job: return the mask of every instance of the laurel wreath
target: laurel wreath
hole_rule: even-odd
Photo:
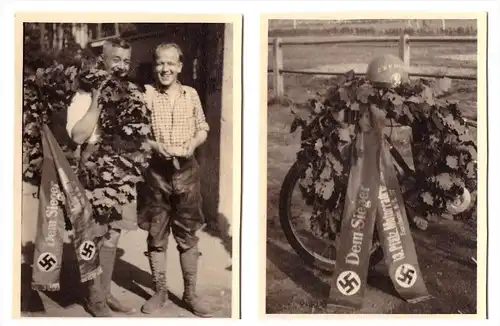
[[[28,166],[23,172],[23,180],[36,186],[40,185],[41,165],[43,154],[41,145],[40,128],[42,123],[52,124],[52,115],[66,111],[77,88],[87,91],[102,84],[98,105],[102,107],[100,119],[101,139],[82,161],[79,152],[72,149],[66,144],[61,145],[70,163],[87,193],[88,197],[94,208],[96,217],[104,222],[119,210],[120,206],[131,202],[136,198],[135,185],[143,180],[143,175],[151,155],[151,149],[147,141],[151,137],[150,122],[151,114],[143,99],[142,93],[138,86],[128,80],[116,78],[108,74],[99,62],[95,65],[86,69],[74,66],[57,65],[38,71],[36,76],[32,76],[24,80],[23,117],[23,152],[26,156]],[[86,146],[82,146],[83,154]]]
[[[364,78],[357,78],[350,70],[323,94],[309,100],[305,110],[291,110],[295,117],[291,127],[291,133],[301,127],[301,147],[297,155],[298,160],[307,164],[307,169],[299,181],[299,187],[307,205],[314,207],[310,222],[311,229],[318,236],[334,239],[340,228],[340,223],[351,163],[350,159],[355,138],[360,126],[360,119],[366,112],[375,110],[381,113],[384,121],[411,127],[412,133],[412,150],[415,172],[411,177],[400,174],[399,178],[407,210],[420,217],[430,220],[445,213],[448,203],[463,193],[465,186],[471,193],[475,202],[477,183],[477,148],[465,125],[465,121],[456,102],[441,100],[441,95],[445,94],[450,82],[446,78],[434,83],[424,79],[420,79],[408,84],[390,88],[376,87]],[[458,218],[465,220],[475,220],[475,209],[469,209]]]

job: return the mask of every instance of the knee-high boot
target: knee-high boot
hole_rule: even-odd
[[[180,262],[184,283],[184,289],[183,300],[187,306],[188,309],[194,314],[199,317],[212,317],[207,307],[200,301],[196,294],[196,285],[198,273],[198,260],[200,255],[197,246],[197,245],[187,250],[179,250],[180,254]]]
[[[84,300],[86,309],[92,316],[97,317],[112,317],[111,311],[107,305],[105,295],[102,289],[101,278],[102,274],[97,276],[94,280],[91,280],[85,283],[88,292]]]
[[[148,256],[149,261],[154,283],[155,288],[155,292],[153,296],[143,305],[141,311],[146,314],[150,314],[163,307],[169,302],[168,293],[168,289],[166,277],[166,251],[149,251]]]
[[[114,269],[117,249],[116,247],[106,246],[102,245],[100,252],[100,264],[103,271],[102,273],[101,280],[104,295],[105,295],[107,305],[114,311],[127,314],[132,314],[137,311],[132,307],[128,307],[123,304],[115,297],[111,293],[111,287],[112,277]]]

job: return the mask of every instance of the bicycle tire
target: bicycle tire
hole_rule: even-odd
[[[323,260],[311,254],[309,250],[303,246],[301,242],[295,235],[291,222],[291,200],[294,189],[302,174],[305,173],[307,166],[297,160],[290,168],[285,177],[280,191],[279,206],[279,218],[281,227],[288,242],[292,248],[297,254],[307,265],[315,267],[325,272],[333,273],[335,266],[335,261],[331,261]],[[382,247],[380,246],[371,254],[369,266],[372,267],[379,263],[384,257]]]

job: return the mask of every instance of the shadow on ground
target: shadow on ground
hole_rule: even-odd
[[[211,236],[215,237],[221,240],[221,243],[226,251],[232,256],[232,238],[229,233],[230,227],[227,217],[220,213],[218,213],[216,218],[211,219],[212,223],[208,223],[203,230],[205,232]]]
[[[426,232],[415,231],[413,235],[420,266],[427,289],[432,298],[430,300],[415,304],[409,304],[400,297],[393,286],[383,261],[373,268],[370,272],[367,280],[368,284],[365,294],[364,304],[359,313],[420,314],[476,314],[476,266],[471,257],[475,256],[476,244],[473,240],[474,234],[457,223],[447,221],[442,223],[432,224]],[[325,300],[329,294],[331,274],[320,271],[306,265],[298,255],[291,249],[279,228],[273,224],[268,226],[267,255],[267,281],[266,312],[271,314],[292,313],[308,314],[315,313],[352,313],[339,308],[325,306]]]
[[[43,291],[43,294],[62,308],[67,308],[73,305],[83,305],[83,300],[86,295],[87,291],[84,285],[80,283],[78,266],[76,260],[75,252],[71,244],[64,244],[63,253],[63,262],[60,277],[60,291]],[[121,259],[124,254],[124,249],[118,248],[114,270],[121,272],[113,274],[113,281],[119,286],[129,291],[146,300],[152,296],[140,286],[148,288],[154,291],[154,286],[151,274]],[[32,313],[38,313],[45,312],[46,310],[39,292],[31,288],[32,274],[33,270],[31,265],[34,257],[34,246],[33,242],[28,242],[22,249],[22,254],[24,258],[24,262],[21,266],[21,312]],[[185,307],[180,298],[169,292],[169,297],[174,304],[180,307]]]
[[[32,273],[32,265],[34,253],[34,245],[32,241],[22,247],[23,263],[21,267],[21,316],[61,316],[60,309],[66,310],[62,315],[83,317],[88,315],[79,308],[70,312],[68,308],[75,306],[83,306],[83,300],[87,293],[85,286],[80,283],[78,267],[74,250],[72,244],[64,244],[63,253],[63,263],[60,276],[60,291],[50,292],[46,291],[40,292],[31,289]],[[132,293],[139,297],[138,301],[134,300],[138,310],[143,303],[151,297],[150,293],[154,293],[154,286],[151,274],[124,260],[124,252],[123,248],[118,248],[114,270],[113,281],[120,288],[124,289],[126,293]],[[231,313],[231,289],[207,289],[203,291],[203,297],[210,299],[210,306],[214,311],[214,316],[221,317],[229,317]],[[180,317],[194,317],[188,310],[181,298],[169,291],[170,308],[160,311],[152,317],[169,317],[173,315]],[[139,312],[129,317],[145,317]],[[147,292],[144,288],[152,290]]]
[[[43,293],[53,301],[57,303],[60,307],[66,308],[75,304],[81,304],[81,299],[78,294],[82,293],[82,289],[78,287],[80,284],[78,278],[79,272],[76,261],[76,257],[74,247],[70,244],[65,243],[63,247],[63,263],[61,268],[60,281],[60,291],[44,291]],[[43,312],[45,309],[39,292],[31,288],[32,276],[33,271],[32,266],[34,258],[34,242],[28,242],[22,247],[21,252],[24,262],[21,266],[21,312]],[[75,287],[79,288],[75,292]]]
[[[326,298],[329,290],[329,284],[316,275],[303,265],[304,264],[298,256],[282,248],[273,241],[267,241],[267,258],[271,261],[296,284],[309,294],[312,298],[319,299]]]
[[[118,248],[113,276],[113,280],[118,286],[131,292],[144,299],[144,301],[151,299],[151,294],[150,294],[142,288],[144,287],[148,288],[154,291],[154,284],[151,274],[120,258],[125,254],[124,249]],[[169,299],[176,305],[180,307],[185,307],[181,299],[173,293],[169,292]],[[115,272],[119,270],[119,273]]]

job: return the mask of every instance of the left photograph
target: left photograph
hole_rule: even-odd
[[[14,266],[14,315],[18,317],[141,317],[240,318],[239,228],[240,224],[241,156],[241,15],[142,15],[18,13],[16,19],[17,80],[16,109],[18,132],[16,136],[16,193],[15,240],[18,244]]]

